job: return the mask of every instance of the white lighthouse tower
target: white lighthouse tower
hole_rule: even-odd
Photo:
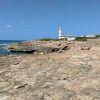
[[[63,38],[62,37],[62,28],[60,26],[58,31],[59,33],[59,39]]]

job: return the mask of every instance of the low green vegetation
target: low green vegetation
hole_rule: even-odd
[[[87,41],[87,37],[76,37],[76,41]]]
[[[47,38],[38,39],[41,41],[59,41],[68,40],[66,39],[55,39]]]
[[[95,34],[96,38],[100,38],[100,35],[96,35]]]
[[[50,41],[54,39],[49,38],[43,38],[39,40],[42,41]]]

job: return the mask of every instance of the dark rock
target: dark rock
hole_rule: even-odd
[[[28,84],[24,84],[22,85],[21,85],[17,87],[16,88],[16,89],[25,88],[25,86],[29,85]]]

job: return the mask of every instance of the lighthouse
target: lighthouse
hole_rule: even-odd
[[[58,38],[60,39],[64,39],[65,41],[65,39],[69,40],[73,40],[72,41],[76,39],[77,38],[75,38],[71,35],[64,35],[62,31],[62,28],[60,26],[58,30],[59,36]]]
[[[60,26],[58,31],[59,33],[59,39],[63,38],[62,37],[62,28]]]

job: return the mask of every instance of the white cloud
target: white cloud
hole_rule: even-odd
[[[7,27],[5,28],[11,28],[13,26],[9,24],[5,26]]]

